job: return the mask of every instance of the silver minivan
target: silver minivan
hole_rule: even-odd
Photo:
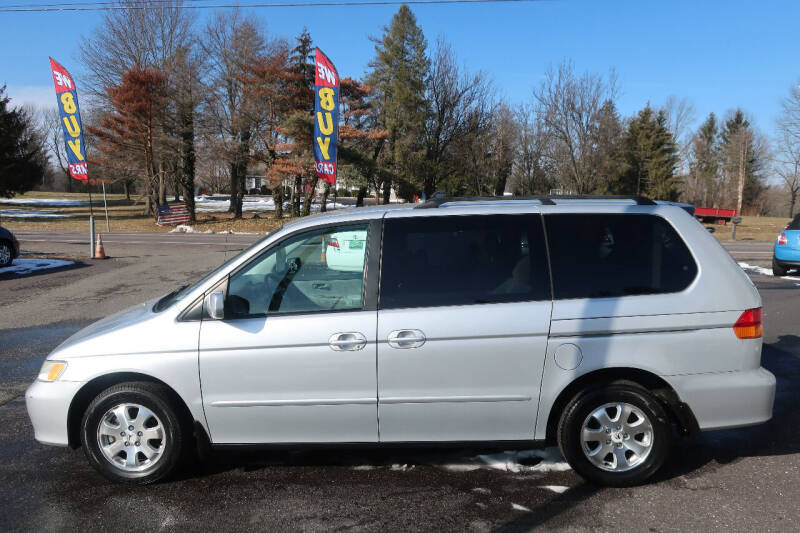
[[[675,432],[687,437],[701,431],[763,423],[771,417],[776,378],[761,366],[762,318],[760,295],[742,269],[684,208],[641,198],[543,197],[471,200],[439,199],[420,204],[343,210],[290,222],[192,285],[100,321],[73,335],[48,356],[37,379],[26,393],[27,408],[40,443],[83,448],[90,463],[110,480],[145,484],[169,475],[188,446],[353,443],[491,442],[511,446],[556,442],[575,471],[598,485],[624,486],[644,482],[663,465]]]

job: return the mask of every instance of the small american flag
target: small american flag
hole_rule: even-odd
[[[173,204],[172,206],[168,205],[160,206],[157,207],[157,225],[172,225],[185,224],[189,222],[189,213],[185,205],[186,204]]]

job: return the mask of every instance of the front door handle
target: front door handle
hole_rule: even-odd
[[[346,333],[337,333],[332,335],[329,339],[329,345],[333,351],[357,351],[363,349],[367,342],[366,336],[358,332],[348,332]]]
[[[395,330],[389,333],[387,338],[389,346],[398,349],[420,348],[426,341],[426,337],[422,331],[414,329],[408,330]]]

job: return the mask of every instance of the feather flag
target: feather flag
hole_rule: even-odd
[[[339,105],[339,79],[338,74],[332,62],[317,48],[315,52],[315,80],[314,147],[315,169],[320,179],[335,186],[337,167],[338,113]]]
[[[86,152],[78,103],[77,91],[74,81],[65,68],[50,57],[50,65],[57,98],[61,121],[61,125],[64,133],[69,172],[71,177],[77,180],[88,181],[88,174],[86,158]]]

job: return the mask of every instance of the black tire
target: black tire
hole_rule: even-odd
[[[14,250],[10,242],[4,240],[0,240],[0,249],[4,249],[6,253],[0,254],[0,257],[7,256],[7,260],[0,259],[0,268],[6,267],[12,264],[13,260],[13,252]]]
[[[99,393],[88,407],[82,419],[80,430],[81,443],[89,463],[104,476],[112,481],[131,484],[147,484],[155,482],[169,475],[179,463],[185,443],[189,434],[168,388],[160,384],[148,382],[126,382],[111,387]],[[135,404],[148,409],[154,416],[149,419],[150,426],[162,427],[163,440],[156,439],[147,443],[149,453],[153,448],[160,450],[150,466],[146,464],[149,460],[139,451],[135,451],[135,460],[143,463],[138,471],[127,471],[124,466],[113,463],[102,451],[98,429],[109,411],[117,406]],[[135,432],[129,431],[131,444],[134,444]],[[138,417],[138,410],[132,408],[127,412]],[[128,453],[121,451],[126,455],[118,455],[117,460],[124,461]],[[145,450],[138,447],[145,444],[140,442],[133,450]],[[120,441],[124,446],[126,437],[121,436]]]
[[[774,276],[784,276],[788,273],[788,269],[779,265],[776,261],[774,257],[773,256],[772,265],[772,271]]]
[[[632,383],[616,383],[592,388],[582,392],[567,404],[560,419],[557,432],[559,446],[564,456],[575,471],[591,483],[602,486],[623,487],[641,484],[653,475],[662,466],[668,455],[672,439],[672,427],[666,411],[659,401],[645,389]],[[641,463],[625,471],[611,471],[605,470],[591,462],[584,451],[581,433],[585,422],[591,414],[606,404],[617,402],[629,404],[641,411],[647,418],[652,428],[652,444],[648,453]],[[608,440],[611,445],[620,445]],[[598,441],[597,446],[604,444]]]

